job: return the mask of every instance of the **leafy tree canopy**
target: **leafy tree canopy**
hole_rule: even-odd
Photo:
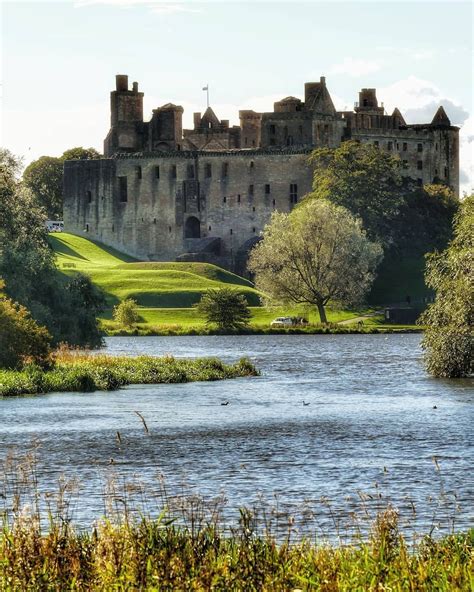
[[[330,300],[346,305],[356,304],[361,301],[372,282],[375,269],[382,256],[382,247],[367,238],[360,219],[353,216],[349,211],[326,200],[318,199],[304,202],[289,214],[274,213],[270,223],[265,227],[262,241],[251,251],[249,269],[255,273],[256,285],[272,301],[284,303],[311,304],[317,306],[322,324],[327,322],[325,307]]]
[[[398,213],[403,201],[403,192],[404,182],[400,173],[399,160],[390,154],[370,145],[346,140],[337,149],[325,148],[316,149],[310,156],[310,163],[314,166],[313,181],[313,189],[306,199],[326,199],[337,205],[343,206],[362,220],[369,238],[387,244],[391,242],[391,228],[390,223]]]
[[[454,223],[454,237],[446,250],[441,253],[435,253],[428,256],[426,278],[427,284],[436,291],[435,302],[429,306],[420,319],[420,323],[428,325],[422,343],[425,354],[425,360],[428,371],[435,376],[453,378],[474,375],[474,195],[464,199]]]
[[[230,288],[221,288],[223,289],[208,290],[202,297],[197,307],[198,312],[206,318],[206,324],[215,324],[219,329],[226,330],[238,330],[248,325],[251,315],[245,296]]]
[[[63,201],[63,165],[65,160],[76,159],[90,159],[99,158],[100,154],[93,148],[88,148],[76,147],[65,151],[60,157],[42,156],[28,165],[23,174],[23,182],[33,193],[39,204],[41,204],[46,210],[48,218],[53,219],[58,219],[62,217]]]
[[[124,300],[114,307],[113,316],[114,320],[121,325],[127,328],[131,327],[139,321],[139,317],[137,305],[137,301],[131,299]]]

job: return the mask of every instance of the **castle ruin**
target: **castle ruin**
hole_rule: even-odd
[[[228,120],[220,120],[210,107],[203,113],[194,113],[194,129],[182,129],[183,107],[169,103],[154,110],[150,121],[143,121],[143,94],[135,81],[130,90],[127,75],[117,75],[115,90],[111,92],[111,127],[104,143],[104,157],[96,160],[70,160],[64,164],[64,219],[66,231],[94,239],[141,259],[161,261],[209,261],[244,274],[248,253],[275,210],[287,212],[312,188],[312,171],[306,160],[313,149],[321,147],[334,148],[349,139],[371,144],[400,157],[405,174],[420,184],[443,182],[459,192],[459,128],[452,125],[443,108],[439,107],[430,124],[407,124],[397,108],[389,116],[379,102],[374,88],[362,88],[353,111],[336,111],[324,78],[305,84],[304,100],[289,96],[274,104],[273,112],[263,113],[247,110],[239,111],[240,125],[231,127]]]

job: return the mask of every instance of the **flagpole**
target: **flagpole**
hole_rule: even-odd
[[[208,82],[206,86],[207,96],[207,108],[209,108],[209,84]]]

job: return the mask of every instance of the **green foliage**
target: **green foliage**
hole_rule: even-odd
[[[27,360],[40,364],[45,364],[47,360],[51,338],[48,332],[44,327],[40,327],[31,317],[27,309],[0,294],[0,367],[7,368],[16,368],[22,366]],[[2,282],[0,282],[0,288],[2,288]]]
[[[90,392],[98,390],[113,390],[129,384],[145,384],[182,383],[196,381],[212,381],[258,375],[258,371],[252,363],[244,358],[235,364],[225,364],[214,358],[205,358],[192,360],[176,359],[170,356],[162,358],[140,356],[135,358],[100,355],[92,356],[63,351],[54,357],[54,364],[51,369],[44,370],[35,365],[28,366],[21,371],[0,370],[0,396],[8,396],[45,393],[54,391],[75,392]]]
[[[139,317],[137,304],[135,300],[131,299],[126,299],[114,307],[113,316],[114,319],[117,323],[126,328],[129,328],[139,321]]]
[[[238,330],[243,328],[248,325],[251,315],[245,296],[230,288],[211,289],[203,295],[197,307],[198,313],[206,318],[206,324],[215,324],[220,330]]]
[[[270,223],[264,230],[263,239],[250,253],[249,269],[255,273],[257,288],[275,302],[317,305],[321,323],[327,323],[325,307],[330,300],[345,305],[353,305],[361,302],[374,277],[374,271],[382,255],[381,245],[368,240],[359,219],[355,218],[347,209],[324,200],[307,200],[289,214],[274,213]]]
[[[65,151],[61,157],[42,156],[28,165],[23,174],[23,182],[32,192],[37,202],[46,210],[48,218],[53,219],[61,219],[63,207],[63,166],[65,160],[76,159],[92,159],[99,158],[100,154],[93,148],[86,149],[81,147],[77,147]]]
[[[38,324],[46,326],[52,336],[55,343],[66,341],[71,344],[92,346],[100,344],[101,340],[95,316],[101,308],[97,291],[88,279],[70,279],[57,272],[54,263],[54,254],[49,246],[47,232],[45,226],[46,215],[43,208],[38,205],[32,192],[20,184],[16,178],[18,165],[12,155],[4,151],[0,155],[0,196],[0,275],[6,281],[6,292],[9,297],[26,307]]]
[[[400,161],[389,153],[370,145],[348,140],[335,149],[327,148],[315,149],[310,158],[310,163],[314,166],[313,183],[313,190],[305,199],[326,199],[337,205],[343,206],[361,219],[370,239],[378,241],[385,245],[392,241],[392,220],[396,217],[403,202],[403,183],[399,166]]]
[[[474,375],[474,196],[472,195],[464,200],[455,219],[454,228],[454,237],[446,250],[441,253],[431,254],[427,260],[426,282],[436,293],[435,303],[430,305],[419,321],[427,327],[422,344],[425,354],[425,360],[428,371],[435,376],[453,378]]]

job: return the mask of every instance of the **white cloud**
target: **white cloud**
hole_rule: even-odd
[[[329,70],[329,74],[346,74],[352,77],[358,77],[379,71],[382,67],[382,62],[379,60],[368,60],[346,57],[341,63],[333,65]]]

